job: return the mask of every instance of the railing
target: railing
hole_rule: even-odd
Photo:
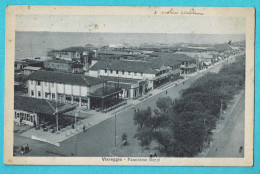
[[[105,113],[109,112],[122,106],[127,104],[127,101],[122,101],[124,102],[118,103],[118,104],[105,109],[102,111]]]

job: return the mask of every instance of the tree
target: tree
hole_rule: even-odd
[[[161,112],[166,113],[171,106],[172,106],[173,102],[171,98],[169,97],[162,97],[161,99],[161,97],[157,100],[156,105],[158,108],[159,108]]]
[[[139,140],[141,141],[141,146],[143,147],[149,145],[151,141],[150,135],[150,131],[148,127],[144,126],[144,127],[138,129],[136,134],[135,137]]]
[[[169,129],[165,129],[159,132],[157,132],[154,134],[154,138],[160,145],[160,150],[161,152],[166,154],[166,156],[170,156],[168,155],[172,154],[173,148],[174,150],[174,145],[175,141],[174,136],[170,131]]]
[[[135,112],[134,116],[133,120],[134,119],[135,124],[140,126],[142,128],[144,126],[151,116],[151,109],[150,107],[146,107],[148,108],[143,110],[137,110],[139,111]]]
[[[122,141],[127,140],[127,136],[128,137],[126,133],[123,133],[122,136]]]

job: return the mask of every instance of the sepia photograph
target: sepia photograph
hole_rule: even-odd
[[[165,166],[178,165],[249,166],[253,165],[254,92],[254,8],[201,8],[179,7],[84,7],[10,6],[7,10],[6,39],[6,57],[5,114],[5,164],[12,164],[121,165],[161,165]]]

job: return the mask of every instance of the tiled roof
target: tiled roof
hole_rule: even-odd
[[[89,94],[89,96],[96,97],[103,97],[111,95],[116,94],[122,91],[122,90],[119,86],[119,88],[109,83],[108,85],[103,88],[103,87],[97,89]]]
[[[89,86],[103,82],[103,80],[95,77],[87,76],[80,74],[76,74],[60,72],[52,71],[43,71],[39,70],[41,71],[37,71],[29,75],[29,79],[32,80],[44,81],[51,82],[61,83],[68,84],[85,86]]]
[[[103,69],[114,70],[130,72],[134,72],[150,74],[155,74],[158,72],[153,69],[152,69],[150,64],[149,62],[135,61],[116,60],[102,60],[100,61],[99,61],[94,65],[91,68],[91,70],[101,70]]]
[[[21,110],[29,112],[44,114],[47,114],[52,115],[55,111],[56,106],[56,102],[52,101],[48,101],[44,99],[40,99],[36,98],[21,96],[15,96],[14,101],[14,109],[19,110]],[[65,105],[61,103],[57,103],[57,107],[60,108]]]
[[[160,56],[158,57],[150,59],[152,60],[150,61],[153,67],[154,68],[158,69],[163,65],[170,66],[174,67],[172,66],[180,65],[181,63],[181,62],[174,59],[172,59],[174,58],[170,56],[166,57],[167,56],[163,57],[165,56]]]
[[[165,60],[170,61],[168,60],[183,61],[189,61],[194,60],[193,58],[185,54],[173,53],[154,53],[150,55],[153,57],[159,58],[163,58]]]
[[[79,46],[74,46],[76,47],[71,47],[60,50],[60,51],[75,52],[79,52],[81,54],[85,51],[92,53],[94,53],[93,50],[89,49],[85,47]]]
[[[41,67],[34,67],[28,66],[23,68],[24,70],[28,70],[37,71],[41,69]]]

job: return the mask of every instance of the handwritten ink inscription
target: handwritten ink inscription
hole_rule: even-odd
[[[203,12],[199,12],[197,11],[193,8],[189,10],[185,10],[177,11],[172,8],[170,10],[162,11],[156,11],[155,9],[154,14],[172,15],[204,15],[204,14]]]

